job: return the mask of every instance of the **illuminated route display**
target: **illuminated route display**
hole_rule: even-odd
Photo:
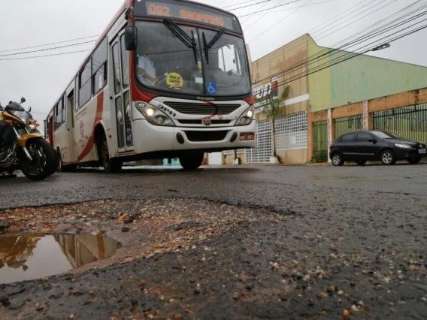
[[[211,25],[217,27],[228,29],[240,33],[242,32],[238,21],[236,17],[232,15],[213,8],[200,5],[196,3],[172,0],[165,0],[155,1],[151,0],[145,1],[141,0],[137,0],[135,4],[135,12],[136,16],[147,16],[184,19],[187,20]]]

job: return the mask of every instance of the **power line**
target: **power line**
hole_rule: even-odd
[[[34,49],[49,46],[56,45],[64,43],[82,40],[96,38],[98,37],[98,35],[95,35],[91,36],[77,37],[72,39],[66,40],[57,41],[53,42],[35,45],[34,45],[23,47],[12,49],[6,49],[0,50],[0,53],[9,52],[21,51],[23,50]]]
[[[245,1],[238,3],[228,5],[224,5],[224,8],[228,10],[230,10],[230,8],[232,8],[236,6],[244,5],[250,3],[252,3],[259,0],[248,0],[250,1]]]
[[[293,0],[286,3],[281,4],[271,7],[268,8],[255,11],[242,15],[239,16],[239,18],[243,18],[254,15],[255,14],[264,13],[262,12],[270,11],[277,8],[286,6],[299,2],[304,1],[302,0]]]
[[[261,4],[264,4],[275,0],[264,0],[262,1],[261,1],[250,3],[235,7],[234,7],[227,9],[232,11],[237,10],[254,6]]]
[[[84,50],[80,50],[64,52],[54,54],[40,55],[26,57],[10,58],[0,58],[0,61],[10,61],[25,60],[29,60],[33,59],[49,57],[58,56],[75,54],[80,53],[86,52],[84,53],[86,53],[90,50],[88,49]]]
[[[339,64],[350,60],[367,53],[378,47],[378,43],[372,42],[369,48],[365,49],[361,52],[351,53],[346,52],[342,56],[327,64],[322,65],[311,71],[300,74],[278,83],[278,86],[281,87],[300,79],[319,72],[332,67]],[[382,41],[381,44],[392,43],[399,40],[416,33],[421,31],[427,29],[427,24],[421,26],[411,30],[403,34],[398,34],[405,30],[405,29],[400,30],[392,34],[387,36],[380,39]],[[395,37],[390,38],[388,37],[396,35]],[[427,21],[425,18],[422,22]]]
[[[358,37],[349,42],[345,43],[338,48],[332,49],[323,50],[320,52],[309,57],[300,63],[293,66],[281,72],[272,75],[272,77],[279,76],[282,74],[293,71],[297,69],[302,68],[306,65],[312,64],[317,60],[321,59],[325,59],[332,55],[349,48],[360,43],[362,43],[367,40],[372,38],[372,34],[379,34],[383,31],[389,30],[388,27],[392,26],[392,22],[393,23],[402,19],[406,16],[402,14],[399,18],[387,24],[381,26],[368,33]],[[415,19],[419,16],[414,16],[409,18],[408,22],[413,21],[410,19]],[[271,77],[259,80],[259,82],[271,78]],[[412,5],[409,5],[401,10],[404,10]],[[395,13],[390,16],[396,15]]]
[[[369,1],[364,3],[363,1],[354,7],[347,11],[342,15],[332,21],[328,21],[328,22],[314,29],[316,31],[312,34],[318,34],[322,35],[326,33],[332,33],[334,30],[341,29],[340,25],[344,22],[345,23],[357,17],[366,12],[375,12],[374,9],[378,6],[391,1],[396,1],[394,0],[387,0],[380,2],[375,2]]]
[[[404,18],[404,16],[400,15],[401,13],[415,6],[421,2],[423,2],[423,0],[417,0],[407,6],[400,8],[396,11],[390,15],[370,25],[362,31],[352,36],[346,38],[342,40],[343,42],[351,40],[353,36],[358,36],[363,34],[365,30],[369,30],[372,29],[371,32],[374,32],[381,29],[381,28],[385,26],[386,25],[379,25],[382,23],[390,19],[395,16],[398,16],[398,18],[394,20],[396,22]],[[407,13],[409,15],[410,15],[414,14],[420,10],[425,8],[425,5],[422,5]],[[333,47],[342,46],[337,43],[336,45],[333,45]],[[393,20],[389,22],[389,23],[393,23]]]
[[[91,40],[89,41],[88,41],[73,43],[65,45],[53,47],[44,48],[35,50],[23,51],[16,52],[7,54],[0,54],[0,57],[7,57],[19,55],[23,55],[33,53],[51,51],[66,48],[71,47],[80,46],[93,43],[95,42],[95,40]]]
[[[317,34],[318,38],[318,40],[323,39],[330,36],[334,31],[335,30],[339,29],[343,29],[354,24],[355,23],[361,21],[366,18],[370,16],[372,14],[382,10],[393,3],[394,3],[395,0],[386,0],[381,3],[381,2],[374,5],[370,7],[367,7],[358,14],[354,16],[350,19],[345,21],[346,23],[342,24],[338,24],[335,28],[336,29],[330,27]],[[319,38],[319,35],[323,35],[321,36]]]
[[[310,61],[311,63],[320,58],[325,57],[329,55],[330,57],[334,54],[338,52],[342,52],[344,49],[348,50],[352,47],[358,44],[368,40],[376,38],[377,36],[393,30],[426,15],[427,13],[426,11],[424,11],[408,18],[405,20],[398,22],[397,21],[401,19],[396,20],[396,23],[392,24],[384,25],[382,27],[375,29],[369,33],[362,36],[351,41],[346,43],[339,48],[331,49],[328,52],[324,53]],[[417,22],[418,25],[421,22]],[[424,20],[420,21],[423,22]]]
[[[371,0],[360,0],[359,2],[355,3],[355,5],[350,8],[348,8],[342,12],[337,12],[335,16],[340,17],[335,20],[334,21],[342,19],[352,13],[357,12],[364,1],[366,6],[366,3],[371,3]],[[312,27],[312,29],[322,29],[329,25],[330,25],[330,21],[326,22],[328,23],[322,22]]]
[[[264,28],[260,31],[254,34],[251,34],[248,38],[249,42],[265,32],[282,21],[283,20],[289,17],[294,14],[294,12],[290,12],[295,11],[305,7],[309,7],[310,6],[328,3],[337,0],[326,0],[319,2],[302,4],[299,6],[291,8],[290,11],[287,11],[285,16],[280,16],[279,19],[274,20],[273,23],[269,24],[266,28]],[[263,18],[265,15],[261,17]]]

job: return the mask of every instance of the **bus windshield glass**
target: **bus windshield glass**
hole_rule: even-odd
[[[136,25],[138,29],[137,68],[137,77],[139,82],[145,86],[153,89],[181,94],[201,96],[237,96],[249,94],[251,90],[247,59],[243,38],[224,32],[223,28],[217,31],[209,29],[179,25],[167,19],[161,22],[138,21]]]

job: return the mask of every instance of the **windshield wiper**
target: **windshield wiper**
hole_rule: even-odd
[[[193,52],[196,64],[197,64],[197,46],[196,41],[193,35],[193,37],[188,36],[188,34],[179,26],[174,22],[168,19],[164,19],[163,22],[164,24],[184,45],[193,50]]]
[[[209,43],[207,43],[205,32],[202,34],[204,46],[204,50],[206,61],[209,65],[209,51],[217,42],[222,36],[224,34],[225,30],[223,29],[219,31],[218,31],[214,37],[213,37]]]

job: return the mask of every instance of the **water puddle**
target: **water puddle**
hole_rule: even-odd
[[[6,235],[0,236],[0,284],[6,284],[20,281],[33,280],[63,273],[90,263],[110,257],[111,257],[120,246],[119,243],[101,234],[97,235],[82,234],[80,235]]]

